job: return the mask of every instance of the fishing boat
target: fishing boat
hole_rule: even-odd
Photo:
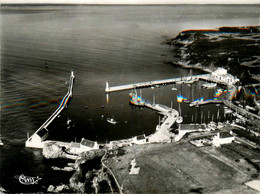
[[[179,124],[183,122],[183,119],[180,115],[178,118],[177,116],[176,122]]]
[[[113,118],[107,118],[107,122],[114,125],[117,123]]]
[[[187,84],[193,84],[194,82],[194,80],[188,80],[184,82]]]
[[[176,81],[176,84],[179,85],[185,83],[182,81]]]
[[[207,89],[211,89],[216,87],[218,85],[215,83],[205,83],[207,84],[202,84],[202,87]]]
[[[137,93],[130,93],[129,96],[130,100],[129,98],[129,103],[134,105],[143,106],[145,105],[145,101],[139,96],[138,97]]]

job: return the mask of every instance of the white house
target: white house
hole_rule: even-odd
[[[95,141],[96,142],[88,140],[87,140],[83,138],[82,139],[80,143],[80,148],[84,151],[88,151],[94,149],[99,149],[99,146],[97,142]]]
[[[83,152],[89,151],[95,149],[99,149],[99,146],[97,142],[95,142],[82,138],[81,142],[79,143],[75,142],[71,142],[69,148],[69,152],[75,154],[79,154]]]
[[[227,73],[227,70],[223,68],[218,68],[216,71],[212,72],[212,74],[211,75],[214,80],[221,83],[226,83],[224,84],[230,85],[234,84],[238,81],[240,80],[238,79],[237,79],[233,76],[231,74]]]
[[[227,144],[232,143],[235,139],[234,135],[233,137],[232,134],[226,131],[222,131],[224,132],[218,132],[216,136],[213,137],[213,141],[212,142],[213,146],[218,147],[219,147],[223,144]]]
[[[138,144],[145,144],[147,141],[147,137],[146,139],[145,135],[138,135],[140,136],[135,136],[133,139],[133,143]]]
[[[26,147],[39,148],[43,148],[45,139],[48,137],[49,133],[47,129],[45,128],[41,128],[29,138],[26,142]]]

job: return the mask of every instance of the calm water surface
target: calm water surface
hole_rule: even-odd
[[[51,114],[57,108],[67,89],[71,69],[76,76],[72,99],[67,109],[49,127],[51,139],[67,141],[80,141],[81,137],[100,142],[130,137],[144,133],[148,135],[153,133],[158,122],[159,117],[157,113],[146,108],[142,109],[130,106],[128,102],[129,91],[110,93],[108,103],[104,92],[106,80],[111,86],[131,83],[184,76],[203,73],[197,70],[190,71],[165,63],[171,61],[176,61],[175,54],[172,47],[162,44],[165,39],[175,37],[180,31],[188,29],[215,28],[222,26],[228,26],[259,25],[259,6],[188,6],[43,6],[1,7],[1,136],[6,146],[0,148],[0,185],[12,192],[24,192],[45,191],[49,184],[57,185],[66,182],[71,173],[55,171],[51,170],[51,166],[63,166],[68,161],[58,160],[47,160],[42,157],[41,151],[25,148],[26,133],[32,134]],[[172,101],[173,108],[179,109],[175,98],[180,92],[191,99],[190,92],[196,90],[201,83],[197,83],[190,86],[177,86],[178,91],[171,91],[173,85],[152,89],[148,88],[141,91],[144,99],[152,101],[154,95],[156,102],[170,106]],[[189,108],[187,104],[181,104],[184,123],[189,123],[192,117],[204,110],[206,122],[220,111],[220,120],[224,120],[223,109],[214,105],[205,106],[202,110],[194,108]],[[42,177],[38,185],[24,186],[14,176],[22,174]],[[210,98],[214,91],[204,91],[194,92],[193,99],[200,97]],[[106,123],[106,117],[112,117],[119,122],[116,126]],[[68,118],[72,120],[72,127],[67,129],[66,122]],[[45,69],[44,63],[48,63],[48,70]],[[201,121],[198,116],[197,122]]]

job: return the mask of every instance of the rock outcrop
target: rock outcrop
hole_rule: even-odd
[[[44,145],[43,150],[42,152],[44,157],[48,159],[51,158],[66,158],[75,160],[78,156],[77,156],[70,154],[66,153],[64,148],[54,143],[48,143]]]
[[[105,150],[93,150],[81,154],[79,158],[75,161],[75,166],[77,170],[70,179],[70,188],[77,192],[84,193],[88,193],[93,192],[98,193],[111,192],[113,191],[113,187],[114,185],[113,180],[107,171],[106,168],[103,167],[102,162],[102,157],[103,159],[106,152]]]

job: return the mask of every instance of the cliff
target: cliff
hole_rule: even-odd
[[[260,47],[260,26],[249,26],[247,27],[222,27],[216,30],[189,30],[180,32],[178,36],[172,39],[168,39],[166,43],[172,45],[174,50],[177,54],[179,61],[174,62],[174,64],[181,65],[187,67],[194,67],[213,71],[218,67],[222,67],[228,70],[229,73],[238,77],[243,84],[253,83],[259,81],[260,73],[259,67],[260,63],[259,51]]]

